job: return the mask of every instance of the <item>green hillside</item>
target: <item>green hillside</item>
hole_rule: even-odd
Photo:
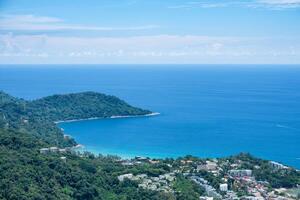
[[[0,92],[0,127],[7,129],[11,129],[23,132],[28,132],[40,136],[49,143],[57,145],[67,146],[74,145],[76,141],[70,140],[65,140],[62,131],[55,125],[54,121],[59,121],[77,119],[84,119],[96,117],[99,118],[105,118],[118,115],[122,116],[127,115],[143,115],[151,113],[150,111],[134,107],[116,97],[93,92],[88,92],[60,95],[54,95],[31,101],[28,101],[13,97],[3,92]]]

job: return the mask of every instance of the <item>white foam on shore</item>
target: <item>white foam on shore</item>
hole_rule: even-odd
[[[153,112],[153,113],[142,115],[127,115],[113,116],[106,118],[100,117],[96,117],[81,119],[79,119],[65,120],[53,122],[56,124],[63,123],[73,122],[82,121],[94,120],[101,119],[111,119],[126,118],[130,118],[145,117],[149,117],[159,115],[161,114],[157,112]]]

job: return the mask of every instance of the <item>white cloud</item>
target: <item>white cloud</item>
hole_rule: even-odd
[[[187,2],[183,4],[170,6],[167,8],[174,9],[184,9],[201,8],[205,9],[206,8],[213,8],[232,7],[236,7],[255,8],[263,8],[267,9],[278,10],[296,8],[300,8],[300,0],[257,0],[239,1],[241,0],[234,1],[230,0],[221,2],[213,1],[202,1],[204,0],[200,1]]]
[[[277,5],[283,5],[296,4],[300,4],[300,0],[259,0],[259,2],[268,4]]]
[[[299,8],[300,6],[300,0],[260,0],[256,1],[261,5],[259,6],[265,6],[272,9],[282,9],[295,8]]]
[[[234,5],[239,4],[241,3],[232,1],[226,2],[220,2],[202,1],[194,1],[192,2],[186,2],[185,4],[170,6],[167,8],[174,9],[184,9],[201,8],[215,8],[228,7]]]
[[[274,38],[247,38],[225,37],[213,37],[194,35],[167,35],[145,36],[123,37],[64,37],[41,35],[19,35],[8,34],[4,35],[0,35],[0,62],[3,63],[71,63],[254,63],[300,63],[300,39],[289,40]]]
[[[94,26],[90,26],[73,24],[69,24],[65,23],[62,19],[51,17],[40,16],[28,15],[5,15],[0,17],[0,30],[17,31],[51,31],[68,30],[72,31],[76,30],[89,31],[130,31],[145,30],[158,28],[158,26],[156,25],[128,26],[126,27],[110,27]]]
[[[3,21],[6,21],[6,23],[17,23],[15,22],[22,23],[50,23],[60,22],[64,21],[58,18],[52,17],[48,17],[42,16],[38,17],[33,15],[4,15],[1,17]]]

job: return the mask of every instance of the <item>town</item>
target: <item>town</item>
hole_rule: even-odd
[[[201,200],[211,200],[215,199],[236,200],[242,199],[249,200],[262,200],[266,199],[271,200],[282,200],[299,199],[300,195],[300,189],[298,184],[294,189],[279,187],[272,187],[272,183],[256,179],[257,172],[263,172],[262,168],[259,164],[251,166],[250,162],[246,162],[241,159],[199,159],[191,157],[182,158],[177,160],[173,160],[169,162],[165,160],[153,160],[149,158],[137,157],[130,160],[120,160],[121,164],[127,166],[142,165],[146,163],[152,165],[156,165],[161,162],[166,164],[171,169],[170,172],[156,176],[150,176],[146,174],[136,174],[130,173],[119,175],[117,180],[122,181],[128,180],[137,182],[139,187],[151,190],[175,193],[174,186],[173,188],[174,182],[178,176],[183,176],[188,179],[197,184],[205,192],[200,197]],[[293,169],[273,161],[262,161],[263,165],[267,164],[272,173],[284,173],[289,174]],[[294,173],[300,173],[296,169]],[[248,164],[249,168],[245,168]]]
[[[124,170],[128,172],[117,176],[118,182],[130,181],[135,182],[139,188],[155,191],[174,194],[180,192],[174,186],[179,177],[186,179],[197,186],[201,192],[200,200],[211,200],[215,199],[234,200],[286,200],[299,199],[300,195],[300,171],[277,162],[273,161],[268,161],[255,158],[248,154],[241,154],[227,158],[213,159],[202,159],[191,156],[175,159],[154,159],[138,156],[132,159],[122,159],[116,156],[114,158],[117,165],[123,166]],[[84,157],[92,157],[95,155],[84,151],[81,144],[70,148],[60,148],[56,147],[42,148],[39,150],[40,154],[47,155],[58,155],[61,160],[66,163],[68,155]],[[149,169],[154,169],[155,172],[149,173]]]

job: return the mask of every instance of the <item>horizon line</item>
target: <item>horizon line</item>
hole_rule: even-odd
[[[94,65],[300,65],[300,63],[4,63],[0,63],[0,66],[7,65],[50,65],[92,65],[96,66]]]

